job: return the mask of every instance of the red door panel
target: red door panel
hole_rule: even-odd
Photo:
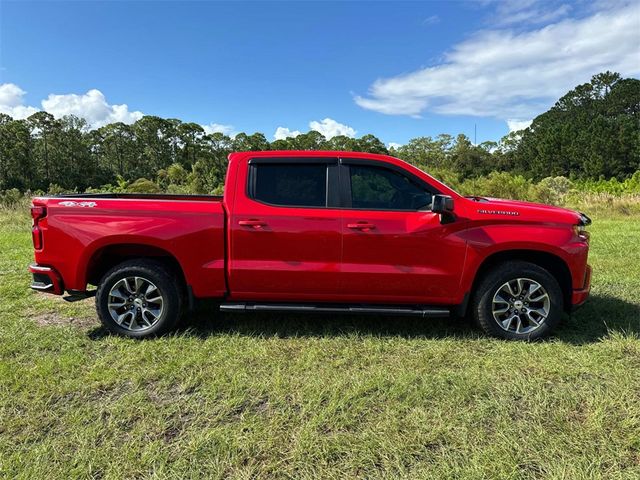
[[[456,235],[453,224],[441,224],[439,215],[430,211],[434,190],[430,185],[406,170],[390,164],[357,159],[347,159],[342,162],[340,173],[345,209],[343,213],[343,251],[340,287],[343,294],[348,301],[391,303],[445,304],[458,294],[459,285],[466,249],[465,241]]]
[[[316,299],[328,295],[335,295],[338,289],[338,275],[340,267],[341,229],[340,220],[336,211],[276,208],[261,205],[249,214],[235,213],[231,218],[231,235],[232,249],[229,284],[235,299],[266,299],[277,301],[304,299]],[[251,225],[239,223],[250,221]],[[263,225],[253,226],[258,221]]]
[[[343,257],[340,289],[346,301],[389,302],[444,303],[457,294],[465,253],[465,242],[451,231],[451,227],[441,225],[439,215],[429,212],[403,212],[344,210],[343,215]]]
[[[316,183],[296,174],[286,177],[273,164],[263,167],[257,164],[249,180],[246,163],[239,175],[237,193],[229,222],[229,264],[228,273],[229,289],[234,300],[303,301],[326,301],[337,294],[341,255],[341,227],[340,210],[324,207],[279,206],[255,200],[248,195],[266,199],[270,202],[285,202],[297,196],[301,203],[308,200],[305,196],[306,191],[316,192],[319,187],[324,191],[328,176]],[[328,163],[316,162],[310,170],[327,169]],[[243,185],[256,185],[244,189]],[[254,193],[248,193],[250,188],[254,188]]]

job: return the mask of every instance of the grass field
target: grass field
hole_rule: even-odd
[[[135,341],[108,336],[96,322],[92,300],[70,304],[55,297],[31,293],[26,268],[32,257],[27,210],[18,214],[0,210],[0,478],[354,478],[607,478],[640,479],[640,217],[597,217],[592,227],[593,288],[591,301],[565,321],[552,339],[537,343],[514,343],[485,338],[466,321],[366,317],[283,315],[220,315],[212,309],[200,309],[176,335],[149,341]]]

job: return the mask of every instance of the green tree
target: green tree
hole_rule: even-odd
[[[364,152],[382,154],[389,154],[388,150],[383,142],[373,135],[367,134],[356,140],[356,145],[358,150]]]
[[[327,149],[335,151],[357,151],[358,146],[356,140],[350,137],[343,135],[339,135],[331,138],[327,143]]]
[[[303,134],[301,134],[295,137],[290,137],[286,140],[290,141],[291,149],[300,150],[321,150],[326,148],[326,138],[319,132],[313,130]]]
[[[203,127],[195,123],[178,123],[176,130],[177,136],[179,140],[179,144],[181,152],[181,163],[184,165],[192,165],[198,160],[202,148],[203,138],[205,133]]]
[[[27,124],[35,143],[33,153],[35,162],[39,171],[41,180],[37,184],[47,186],[51,183],[52,175],[52,169],[56,163],[56,159],[52,152],[51,143],[56,131],[60,128],[60,124],[51,114],[41,111],[33,114],[27,118]]]
[[[24,120],[13,120],[8,115],[0,114],[0,191],[15,188],[23,191],[39,186],[37,179],[37,171],[33,154],[34,142],[27,124]]]
[[[459,134],[453,146],[450,151],[450,167],[459,173],[464,178],[469,178],[487,174],[493,170],[491,153],[488,146],[474,146],[471,142],[464,134]]]
[[[92,150],[97,158],[104,177],[103,181],[109,182],[113,181],[115,176],[128,177],[132,176],[136,168],[137,160],[140,158],[138,144],[131,125],[127,125],[121,122],[109,124],[91,132],[91,136]]]
[[[264,134],[257,132],[251,135],[247,135],[246,133],[240,133],[236,135],[232,142],[232,148],[236,151],[258,151],[269,150],[270,146]]]
[[[54,171],[53,181],[66,188],[72,189],[76,188],[82,191],[88,187],[96,184],[98,180],[98,168],[91,155],[91,144],[87,121],[71,114],[62,118],[59,122],[60,128],[55,131],[54,142],[57,156]]]
[[[521,140],[513,152],[513,165],[519,170],[537,179],[551,175],[596,178],[601,176],[622,179],[630,175],[640,167],[640,79],[622,79],[618,73],[605,72],[592,77],[590,82],[578,86],[559,99],[550,110],[535,118],[530,127],[522,132]]]
[[[401,158],[421,168],[428,170],[435,168],[451,168],[451,151],[454,141],[452,136],[446,134],[442,134],[434,139],[431,137],[417,137],[412,139],[397,150],[397,155]]]
[[[176,160],[175,155],[175,126],[174,122],[154,116],[144,116],[133,124],[133,131],[137,147],[138,154],[135,162],[133,171],[129,173],[130,176],[143,178],[155,176],[156,172],[161,169],[166,168]]]

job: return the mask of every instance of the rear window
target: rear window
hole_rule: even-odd
[[[325,207],[327,203],[327,165],[323,163],[315,164],[290,164],[260,164],[252,165],[253,171],[253,198],[264,203],[281,206]]]

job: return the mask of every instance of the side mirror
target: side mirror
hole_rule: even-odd
[[[433,196],[432,212],[441,214],[452,213],[454,208],[454,202],[452,197],[448,195],[442,195],[438,194]]]
[[[442,195],[438,194],[433,196],[432,205],[432,211],[441,215],[441,223],[451,223],[454,219],[454,202],[452,197],[448,195]]]

